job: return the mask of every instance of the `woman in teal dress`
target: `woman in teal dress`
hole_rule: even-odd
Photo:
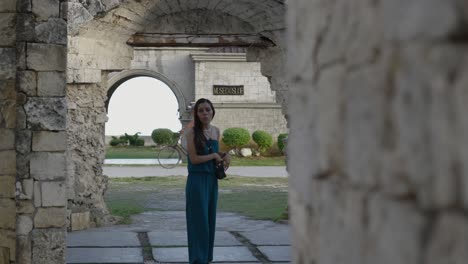
[[[194,126],[187,132],[188,166],[188,175],[186,187],[186,212],[189,258],[189,264],[207,264],[213,260],[213,253],[216,223],[216,211],[218,195],[218,180],[214,174],[214,161],[219,162],[224,162],[225,168],[228,168],[230,161],[229,154],[219,153],[219,145],[220,133],[219,129],[210,124],[215,114],[215,110],[211,102],[207,99],[201,98],[196,103],[194,107]]]

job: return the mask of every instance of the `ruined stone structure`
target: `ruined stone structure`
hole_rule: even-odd
[[[137,76],[147,76],[156,78],[168,85],[174,93],[179,105],[181,120],[188,123],[191,112],[186,110],[189,103],[195,99],[196,95],[195,65],[200,65],[201,61],[194,63],[197,59],[196,53],[206,53],[208,48],[222,54],[221,50],[237,47],[249,47],[246,52],[252,52],[249,60],[262,62],[266,56],[271,64],[278,65],[273,69],[267,69],[262,73],[271,79],[271,88],[279,94],[287,88],[282,81],[275,81],[283,78],[281,72],[285,54],[282,44],[282,33],[284,29],[284,5],[277,1],[266,1],[261,4],[247,1],[239,5],[221,1],[147,1],[96,1],[89,5],[80,1],[69,1],[68,22],[67,100],[69,102],[67,119],[69,156],[67,185],[68,189],[68,209],[70,214],[72,230],[113,221],[109,216],[103,198],[107,182],[106,177],[102,173],[105,146],[104,133],[106,118],[106,103],[120,83]],[[272,113],[271,108],[281,117],[281,111],[275,103],[263,107]],[[224,109],[227,117],[231,108]]]
[[[468,107],[468,59],[466,23],[468,6],[465,1],[450,0],[442,1],[290,1],[288,8],[288,67],[291,96],[289,111],[291,131],[289,141],[290,205],[293,229],[294,263],[339,264],[387,264],[394,263],[405,264],[466,263],[468,258],[468,218],[466,214],[468,207],[468,121],[466,114]]]
[[[129,67],[136,44],[197,46],[200,42],[206,45],[223,35],[220,45],[228,44],[249,45],[248,60],[261,62],[261,69],[289,117],[290,134],[288,150],[290,179],[290,200],[294,263],[338,264],[360,263],[398,264],[466,263],[468,243],[468,175],[468,124],[464,114],[468,110],[466,30],[468,4],[458,0],[394,1],[357,0],[353,1],[288,1],[287,36],[284,35],[284,2],[279,0],[241,1],[216,0],[180,1],[136,0],[68,1],[56,0],[2,0],[0,6],[0,159],[0,263],[64,263],[67,210],[75,217],[109,221],[102,198],[106,182],[100,167],[103,157],[103,132],[107,81]],[[288,40],[288,68],[289,92],[283,73],[285,40]],[[175,39],[170,33],[191,34],[193,41]],[[218,37],[197,38],[198,33],[214,34]],[[270,47],[260,40],[266,37],[276,45]]]

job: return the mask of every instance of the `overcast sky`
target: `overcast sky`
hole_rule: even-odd
[[[108,111],[108,120],[106,124],[105,135],[123,135],[124,133],[133,134],[140,131],[142,135],[150,135],[153,130],[157,128],[168,128],[174,131],[178,131],[182,128],[179,120],[177,100],[171,89],[162,82],[156,79],[148,77],[138,77],[129,80],[119,86],[112,96],[110,100]]]

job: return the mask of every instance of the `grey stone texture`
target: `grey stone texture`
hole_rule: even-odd
[[[15,134],[13,130],[11,129],[0,128],[0,150],[10,150],[15,148]]]
[[[18,12],[22,13],[31,12],[32,10],[32,0],[14,0],[16,3],[16,8]]]
[[[17,29],[17,33],[16,38],[19,41],[23,41],[32,42],[34,41],[36,37],[34,28],[36,23],[34,16],[30,13],[18,13],[17,16],[17,26],[16,24]]]
[[[16,14],[14,13],[0,13],[0,34],[3,38],[0,38],[0,45],[3,46],[13,46],[16,40]]]
[[[291,260],[290,252],[292,247],[288,246],[261,246],[257,248],[259,249],[259,251],[263,253],[271,262],[287,262]]]
[[[16,181],[15,177],[11,176],[0,176],[0,198],[10,198],[10,199],[15,197],[15,181]]]
[[[14,48],[0,48],[0,56],[3,60],[0,60],[0,80],[5,80],[12,79],[15,77],[16,69],[15,71],[16,61],[16,52]],[[4,82],[0,87],[2,91],[7,87],[4,87]]]
[[[33,227],[33,222],[31,217],[27,215],[19,215],[17,219],[17,234],[20,235],[24,235],[26,236],[32,231]]]
[[[31,0],[32,2],[32,11],[35,16],[37,21],[45,21],[49,19],[50,18],[54,18],[59,17],[59,10],[60,6],[59,4],[59,0]]]
[[[246,247],[232,246],[234,247],[214,247],[213,256],[213,262],[231,262],[235,261],[244,262],[251,262],[257,260]],[[166,247],[168,248],[153,248],[153,255],[156,261],[163,262],[188,262],[188,248],[184,247],[180,247],[174,248]]]
[[[24,107],[27,117],[27,122],[28,128],[35,130],[65,130],[66,126],[66,102],[64,98],[35,97],[36,98],[29,98]]]
[[[24,93],[29,96],[36,96],[37,94],[37,73],[33,71],[18,71],[17,74],[17,78],[19,91],[23,92]]]
[[[65,263],[65,238],[66,234],[63,229],[34,229],[32,232],[32,244],[34,245],[32,249],[32,263]]]
[[[13,231],[8,230],[0,229],[0,249],[4,249],[2,251],[3,259],[8,258],[9,255],[9,261],[15,261],[16,251],[16,233]],[[4,263],[9,263],[8,261]]]
[[[27,130],[17,130],[16,133],[16,151],[20,154],[21,154],[25,155],[30,153],[31,151],[31,131]],[[21,157],[23,156],[18,156],[18,158]]]
[[[99,232],[95,232],[91,231],[81,231],[73,232],[73,235],[67,239],[67,247],[84,247],[82,246],[90,247],[136,247],[141,246],[137,236],[137,233],[133,232],[124,232],[120,231],[108,232],[103,231]]]
[[[12,80],[8,80],[4,81],[0,80],[0,126],[6,128],[10,129],[15,127],[16,121],[16,99],[15,86],[15,82],[12,78]]]
[[[82,230],[89,229],[91,225],[90,224],[90,212],[77,212],[73,213],[72,211],[70,218],[71,224],[70,222],[71,231],[77,231]]]
[[[29,235],[27,236],[18,235],[16,239],[17,241],[17,249],[20,254],[18,254],[17,261],[18,263],[31,264],[32,264],[32,253],[31,255],[32,250],[32,246],[31,239]]]
[[[57,182],[41,182],[41,198],[43,207],[58,206],[66,206],[67,202],[67,196],[65,183],[61,181]],[[57,221],[65,221],[65,212],[63,212],[63,219]]]
[[[62,72],[38,72],[38,85],[37,92],[38,96],[65,96],[66,82],[66,75]]]
[[[403,1],[373,2],[369,1],[301,2],[288,2],[288,62],[286,66],[291,89],[288,107],[289,124],[291,129],[288,144],[290,183],[290,215],[292,223],[293,263],[435,263],[449,259],[455,263],[466,256],[457,248],[467,243],[461,237],[465,229],[467,219],[459,214],[466,209],[465,167],[466,123],[462,117],[467,108],[457,105],[466,98],[466,92],[460,92],[460,85],[466,86],[467,80],[464,76],[466,70],[467,50],[454,43],[460,33],[459,21],[466,20],[467,13],[456,12],[457,8],[467,8],[456,1],[415,1],[410,3]],[[462,73],[452,79],[448,77],[454,72]],[[450,228],[460,230],[457,234],[451,233]]]
[[[58,228],[65,227],[65,222],[66,218],[65,215],[66,211],[65,207],[52,207],[50,208],[38,208],[38,209],[34,217],[34,227],[37,228]]]
[[[30,172],[32,177],[37,180],[49,180],[64,179],[66,174],[66,167],[65,158],[64,154],[60,153],[36,152],[31,155],[30,164],[31,171]]]
[[[8,199],[2,198],[4,199],[0,199],[0,208],[2,209],[2,213],[3,215],[0,220],[0,229],[4,229],[15,230],[16,226],[16,209],[15,200],[13,199]]]
[[[4,13],[5,12],[15,12],[16,10],[16,4],[17,0],[5,0],[0,3],[0,12]]]
[[[128,263],[143,263],[142,248],[67,248],[67,254],[66,259],[67,263]]]
[[[36,39],[38,42],[56,44],[66,44],[67,40],[67,25],[65,20],[58,18],[53,18],[41,23],[36,23],[35,30]]]
[[[34,184],[33,179],[23,179],[23,180],[16,182],[16,190],[19,194],[19,198],[23,200],[31,200],[33,197],[33,188]]]
[[[16,152],[11,150],[6,150],[8,151],[0,151],[0,171],[1,175],[15,175],[16,171]]]
[[[173,231],[175,230],[167,231],[162,231],[160,230],[158,231],[149,232],[148,235],[150,242],[152,246],[166,247],[171,246],[187,246],[187,231]],[[233,235],[228,232],[224,231],[217,231],[215,238],[215,246],[243,246]]]
[[[67,136],[65,131],[58,132],[40,131],[34,131],[32,138],[32,151],[65,151],[67,146]]]
[[[27,64],[28,68],[38,71],[63,71],[66,66],[66,47],[62,45],[50,44],[45,44],[27,43]]]

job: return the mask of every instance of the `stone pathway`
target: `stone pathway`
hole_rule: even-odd
[[[92,264],[142,263],[146,264],[159,263],[187,263],[188,259],[187,242],[185,226],[185,211],[158,211],[156,212],[147,212],[134,216],[132,224],[98,228],[68,233],[67,242],[67,264]],[[253,220],[233,213],[218,213],[217,222],[217,229],[214,252],[214,263],[290,263],[290,247],[289,226],[268,221]]]
[[[172,169],[167,169],[157,166],[103,166],[103,174],[109,176],[110,178],[133,177],[162,176],[179,176],[177,175],[186,176],[187,174],[187,167],[176,167]],[[288,175],[285,166],[232,166],[227,171],[228,175],[242,176],[257,177],[287,177]]]

